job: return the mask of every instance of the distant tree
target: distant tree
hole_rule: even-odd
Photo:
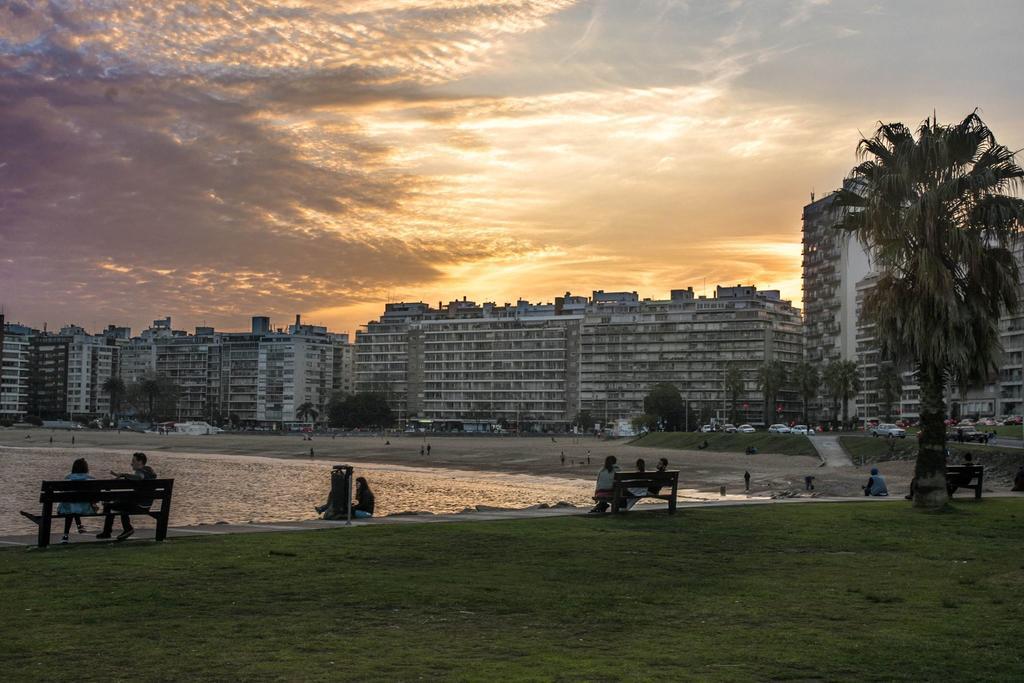
[[[776,414],[774,410],[778,395],[788,378],[785,365],[779,360],[765,362],[759,367],[757,376],[758,386],[764,397],[764,420],[767,425],[775,421],[772,416]]]
[[[735,424],[738,420],[738,410],[737,406],[739,399],[745,388],[742,372],[737,364],[729,364],[725,371],[724,380],[724,389],[730,401],[731,409],[731,421]]]
[[[593,430],[595,422],[590,410],[582,410],[577,413],[572,425],[584,432],[590,432]]]
[[[821,379],[816,367],[805,361],[798,364],[794,370],[793,377],[793,381],[802,397],[804,422],[810,426],[810,421],[808,411],[808,405],[818,394],[821,383]]]
[[[395,418],[388,404],[384,394],[375,392],[362,392],[350,395],[339,395],[333,396],[328,405],[328,417],[330,426],[350,429],[355,428],[385,428],[394,424]]]
[[[658,383],[653,386],[644,400],[644,407],[645,413],[658,419],[666,431],[678,431],[682,425],[684,417],[684,408],[682,399],[678,390],[671,383]]]
[[[893,405],[898,403],[903,391],[902,372],[894,363],[888,362],[880,364],[877,380],[878,403],[886,422],[892,421]]]
[[[652,415],[644,414],[645,415],[635,416],[631,419],[631,425],[635,433],[639,435],[645,432],[652,432],[657,430],[658,418]]]
[[[314,404],[307,401],[300,405],[296,410],[296,417],[299,421],[314,423],[319,416],[319,412]]]
[[[119,377],[115,376],[111,376],[104,381],[101,386],[101,391],[110,397],[110,410],[115,425],[117,421],[117,415],[120,413],[121,401],[126,394],[127,388],[123,380]]]
[[[127,401],[139,412],[143,413],[149,421],[158,421],[162,417],[174,415],[178,398],[180,394],[180,387],[169,378],[160,374],[146,374],[138,381],[127,387],[126,392]]]
[[[228,419],[233,429],[238,429],[241,423],[240,416],[236,413],[231,413],[228,415]]]
[[[842,405],[842,423],[844,430],[848,424],[849,401],[861,390],[861,381],[857,364],[853,361],[840,361],[836,360],[829,363],[824,372],[823,380],[835,407],[835,415],[838,420],[838,406]]]

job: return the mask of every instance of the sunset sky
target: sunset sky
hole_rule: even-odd
[[[856,141],[883,120],[916,124],[934,110],[947,122],[978,108],[1002,143],[1024,148],[1024,4],[1018,0],[861,2],[817,0],[349,0],[113,2],[0,0],[0,302],[10,319],[32,324],[130,325],[137,331],[154,318],[171,314],[178,329],[201,324],[245,330],[250,315],[268,314],[281,326],[301,312],[306,320],[349,332],[380,313],[386,300],[548,301],[566,291],[637,290],[642,296],[665,297],[670,289],[750,282],[800,300],[800,214],[811,193],[833,190],[855,162]]]

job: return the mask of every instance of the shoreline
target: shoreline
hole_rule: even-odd
[[[0,448],[58,450],[70,457],[76,452],[130,453],[141,450],[154,459],[174,453],[234,457],[259,457],[290,461],[361,464],[405,468],[553,477],[569,480],[593,480],[607,455],[615,455],[623,470],[631,469],[636,459],[644,458],[650,468],[661,456],[669,459],[670,468],[680,470],[680,488],[715,494],[724,484],[729,494],[743,493],[743,472],[751,472],[751,495],[766,495],[803,492],[805,475],[815,477],[815,492],[822,496],[859,496],[868,471],[862,467],[822,467],[817,457],[764,454],[749,456],[743,454],[629,446],[625,440],[602,441],[594,437],[486,437],[430,435],[358,436],[315,436],[312,441],[303,441],[298,435],[226,434],[195,436],[88,430],[76,431],[0,428]],[[890,490],[896,492],[909,485],[913,463],[885,463]],[[432,448],[429,456],[424,452],[427,444]]]

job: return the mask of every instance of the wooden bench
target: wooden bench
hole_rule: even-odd
[[[949,491],[949,495],[952,496],[956,488],[967,488],[974,489],[976,499],[980,499],[982,496],[983,477],[984,467],[980,465],[947,465],[946,470],[947,484]],[[977,484],[971,484],[975,479],[977,480]]]
[[[43,513],[37,518],[27,513],[21,513],[39,524],[38,547],[45,547],[49,545],[51,530],[51,523],[54,518],[62,518],[74,516],[73,514],[56,514],[53,506],[62,502],[92,502],[122,506],[135,506],[135,510],[127,510],[128,514],[147,515],[157,520],[155,540],[161,541],[166,538],[174,479],[135,480],[131,479],[110,479],[112,480],[42,481],[40,499]],[[102,506],[98,512],[80,514],[81,517],[105,517]],[[139,506],[150,501],[160,501],[159,510],[153,510],[151,506]]]
[[[629,498],[654,498],[667,501],[669,514],[673,514],[676,510],[679,471],[667,471],[661,472],[653,471],[651,472],[618,472],[614,474],[614,484],[611,502],[611,510],[613,514],[625,510]],[[642,489],[645,493],[640,496],[633,495],[628,489]],[[661,489],[671,487],[671,493],[661,493]]]

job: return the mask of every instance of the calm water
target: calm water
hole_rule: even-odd
[[[312,506],[323,502],[329,489],[331,461],[297,461],[253,456],[171,453],[154,454],[149,462],[160,478],[174,478],[175,484],[171,522],[174,527],[201,523],[299,520],[317,518]],[[365,476],[376,493],[376,516],[408,511],[451,513],[480,505],[513,508],[564,501],[580,506],[592,505],[593,480],[381,465],[355,464],[355,476]],[[16,513],[20,510],[39,512],[39,482],[45,479],[61,479],[69,472],[72,461],[79,456],[87,458],[93,477],[106,478],[109,470],[129,471],[129,454],[85,450],[0,448],[0,534],[32,533],[36,527]],[[717,495],[680,490],[680,498],[718,499]],[[87,526],[98,526],[100,519],[93,519]],[[138,519],[145,527],[152,520]]]

